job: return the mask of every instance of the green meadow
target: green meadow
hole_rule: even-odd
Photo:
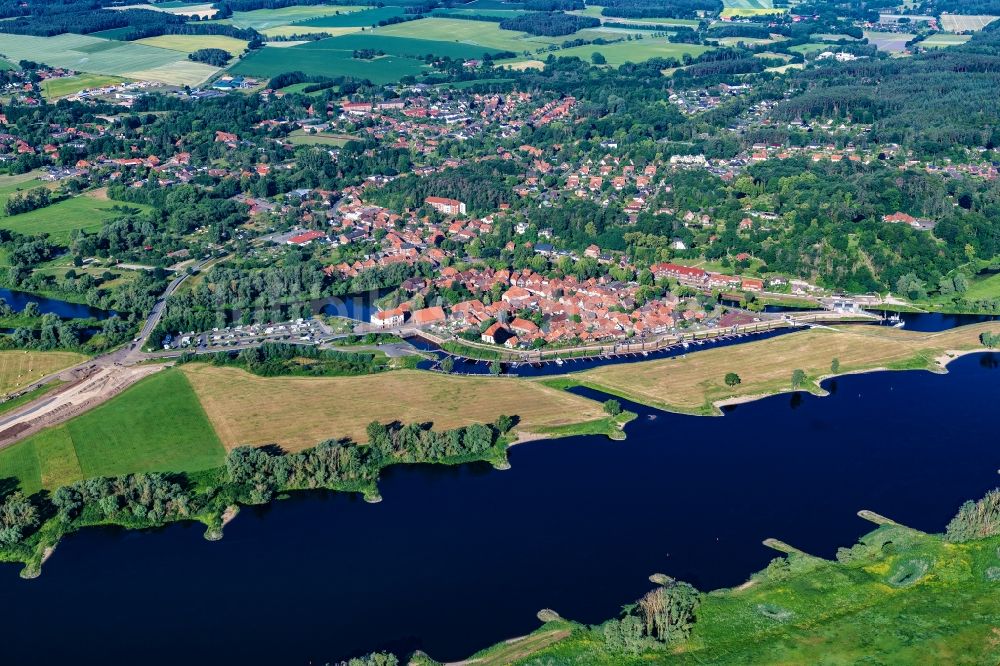
[[[672,58],[681,59],[685,53],[695,57],[707,51],[710,47],[694,44],[671,43],[664,39],[644,38],[646,39],[621,42],[605,45],[587,45],[554,51],[553,55],[557,57],[577,57],[588,62],[594,52],[600,52],[606,59],[608,65],[616,66],[629,62],[641,62],[654,58]]]
[[[179,84],[196,84],[219,70],[206,65],[189,61],[186,55],[177,51],[129,42],[67,33],[50,37],[43,37],[9,34],[0,34],[0,52],[13,61],[25,59],[82,72],[139,79],[146,79]]]
[[[111,215],[111,209],[116,206],[143,207],[114,201],[88,193],[68,198],[46,207],[14,216],[7,216],[0,213],[0,228],[27,234],[48,233],[54,241],[64,244],[68,243],[71,231],[78,229],[93,231],[100,229],[105,219]],[[0,196],[4,201],[6,197]]]
[[[1000,613],[1000,536],[956,544],[891,522],[862,537],[859,544],[838,554],[837,560],[826,560],[793,550],[739,587],[703,594],[689,638],[668,646],[650,646],[636,653],[608,652],[600,630],[557,618],[521,641],[503,643],[478,653],[472,661],[490,664],[575,664],[627,666],[645,664],[996,664],[1000,658],[997,624]],[[425,666],[431,661],[419,656],[413,663]]]
[[[192,472],[222,466],[226,453],[184,374],[175,370],[165,370],[143,380],[116,398],[61,425],[44,430],[13,446],[0,451],[0,478],[17,477],[25,491],[31,493],[43,488],[51,489],[83,479],[99,476],[116,476],[134,472]]]
[[[384,36],[380,34],[366,32],[339,36],[310,43],[294,48],[296,52],[323,50],[324,51],[341,51],[350,54],[359,49],[370,49],[383,52],[391,56],[419,58],[429,55],[459,59],[481,58],[488,53],[497,53],[496,49],[457,42],[447,42],[422,39]]]
[[[320,48],[306,49],[297,46],[289,48],[265,48],[252,53],[230,68],[231,73],[267,78],[290,71],[301,71],[307,74],[333,77],[346,76],[367,79],[377,84],[393,82],[406,75],[415,75],[423,71],[423,65],[415,59],[395,56],[387,56],[369,60],[353,59],[351,51],[324,49]]]
[[[379,21],[394,18],[406,16],[403,8],[395,6],[387,6],[350,12],[342,12],[338,14],[332,14],[300,21],[295,24],[301,26],[331,28],[362,27],[376,26]]]
[[[273,9],[262,9],[245,12],[234,12],[232,17],[216,22],[232,25],[239,28],[252,28],[259,31],[264,29],[283,26],[300,22],[304,22],[321,17],[345,15],[365,10],[367,6],[340,6],[312,5],[310,6],[295,6]]]
[[[79,75],[54,79],[47,79],[41,83],[44,96],[48,99],[56,99],[78,93],[82,90],[106,86],[120,83],[126,79],[118,77],[96,74],[79,74]]]

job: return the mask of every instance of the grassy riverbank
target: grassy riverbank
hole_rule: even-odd
[[[994,664],[1000,657],[1000,535],[958,544],[890,522],[862,537],[858,545],[840,551],[835,562],[795,551],[776,560],[742,586],[702,594],[690,635],[669,645],[650,644],[636,651],[609,651],[604,631],[557,618],[524,639],[502,643],[473,656],[477,664],[547,663],[609,665],[650,664],[725,664],[910,663]],[[427,666],[436,662],[419,655],[414,662]]]
[[[349,437],[358,441],[364,440],[366,427],[371,421],[432,422],[439,428],[450,428],[477,422],[491,422],[501,414],[517,415],[517,432],[538,433],[544,428],[572,425],[605,417],[600,404],[590,400],[543,386],[510,378],[483,376],[456,376],[413,370],[403,370],[364,376],[321,378],[280,377],[259,377],[234,368],[220,368],[205,364],[192,364],[182,367],[226,448],[246,444],[259,445],[275,443],[290,451],[301,450],[329,437]]]
[[[819,380],[825,376],[881,369],[901,370],[910,369],[942,370],[940,359],[948,353],[984,349],[978,337],[985,331],[1000,332],[1000,322],[988,322],[930,334],[866,325],[846,325],[805,331],[728,347],[698,351],[695,346],[687,356],[629,364],[608,365],[541,382],[553,387],[585,386],[668,411],[706,415],[719,413],[716,403],[740,401],[790,390],[793,370],[800,369],[806,374],[801,389],[820,394]],[[735,386],[725,384],[725,376],[730,372],[738,374],[742,382]],[[831,369],[834,358],[840,366],[835,374]]]

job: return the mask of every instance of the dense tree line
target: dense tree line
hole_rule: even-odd
[[[602,15],[607,16],[629,18],[696,18],[699,11],[710,12],[717,12],[722,10],[722,4],[720,0],[602,0]]]
[[[229,52],[218,48],[206,48],[199,49],[189,54],[188,58],[193,61],[208,64],[217,67],[224,67],[233,56]]]
[[[286,454],[275,448],[238,447],[230,452],[226,461],[227,479],[234,489],[235,498],[242,503],[260,503],[270,501],[279,490],[326,488],[333,489],[359,489],[370,486],[377,480],[380,469],[392,464],[434,462],[482,458],[496,445],[500,436],[514,424],[510,417],[501,417],[495,425],[477,424],[440,432],[432,430],[429,424],[385,424],[374,422],[367,427],[368,443],[362,445],[347,441],[328,440],[310,449],[297,453]]]
[[[302,375],[309,376],[351,376],[369,374],[389,369],[386,359],[371,353],[354,353],[345,351],[327,350],[308,344],[268,343],[248,348],[237,353],[220,352],[212,356],[213,365],[240,367],[260,376]],[[182,356],[181,362],[190,362],[197,358],[193,353]]]
[[[519,166],[509,161],[493,160],[484,160],[478,163],[466,165],[433,173],[427,176],[406,175],[387,184],[371,194],[371,199],[393,210],[415,209],[423,206],[427,196],[434,196],[456,199],[466,203],[469,213],[474,214],[496,210],[501,203],[511,203],[512,191],[507,179],[520,173]]]
[[[636,654],[682,640],[688,636],[695,621],[695,613],[700,603],[700,593],[689,584],[666,578],[662,585],[649,592],[632,605],[626,606],[620,618],[606,622],[600,627],[607,651],[612,653]]]
[[[12,195],[7,201],[5,205],[5,211],[8,216],[16,215],[49,206],[52,201],[50,192],[48,188],[40,187],[28,191],[23,193]]]
[[[70,32],[86,34],[112,29],[130,27],[163,30],[166,25],[184,23],[187,18],[163,12],[144,9],[130,9],[117,11],[102,9],[94,9],[89,1],[69,4],[45,4],[34,6],[31,15],[23,16],[7,21],[0,21],[0,32],[47,37]]]
[[[535,35],[554,36],[568,35],[583,29],[596,27],[601,24],[598,18],[567,14],[562,12],[534,12],[527,14],[519,15],[501,20],[499,26],[503,29],[524,32]]]
[[[957,514],[948,524],[946,528],[946,537],[953,542],[962,542],[994,536],[1000,533],[1000,489],[995,489],[986,494],[983,498],[977,501],[968,501],[963,504]]]

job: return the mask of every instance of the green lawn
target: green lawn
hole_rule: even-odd
[[[34,492],[42,488],[52,489],[85,478],[120,475],[135,472],[176,472],[197,471],[222,466],[226,453],[184,374],[174,370],[165,370],[145,379],[112,400],[63,424],[43,431],[7,449],[0,451],[0,478],[17,477],[27,492]]]
[[[80,229],[95,231],[100,229],[105,219],[112,215],[110,211],[114,206],[143,207],[132,204],[127,204],[84,194],[65,199],[48,207],[13,216],[0,215],[0,228],[16,231],[25,234],[49,233],[54,241],[64,244],[68,242],[71,230]],[[6,199],[0,195],[0,199]]]
[[[121,83],[124,79],[118,77],[95,74],[82,74],[74,76],[45,80],[42,84],[43,95],[48,99],[54,99],[74,94],[86,89],[106,86]]]
[[[289,142],[295,145],[325,145],[335,147],[341,147],[350,141],[357,138],[349,135],[337,135],[326,133],[309,134],[301,130],[294,130],[288,137]]]

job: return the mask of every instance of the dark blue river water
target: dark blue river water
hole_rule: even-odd
[[[490,643],[535,629],[537,610],[547,607],[584,622],[602,621],[649,589],[648,574],[661,571],[707,589],[738,584],[777,555],[760,544],[771,536],[827,558],[873,527],[855,515],[865,507],[922,530],[940,531],[962,502],[997,486],[1000,457],[993,409],[1000,391],[1000,355],[983,353],[957,359],[946,376],[917,371],[850,376],[827,382],[829,398],[791,393],[728,409],[724,418],[682,417],[628,404],[640,414],[622,443],[593,436],[517,445],[509,454],[513,469],[498,472],[483,464],[458,467],[415,466],[388,470],[380,486],[385,501],[372,506],[350,496],[330,493],[300,494],[267,507],[243,510],[218,543],[204,542],[201,527],[177,525],[152,532],[88,530],[65,539],[36,581],[19,580],[16,566],[0,566],[0,595],[5,605],[2,663],[283,664],[323,663],[379,648],[422,649],[437,659],[458,659]]]
[[[85,319],[90,318],[103,319],[110,317],[112,313],[82,304],[72,303],[57,299],[48,298],[25,292],[0,288],[0,298],[7,302],[16,312],[21,312],[30,301],[37,304],[41,313],[46,314],[53,313],[64,319],[79,318]]]

